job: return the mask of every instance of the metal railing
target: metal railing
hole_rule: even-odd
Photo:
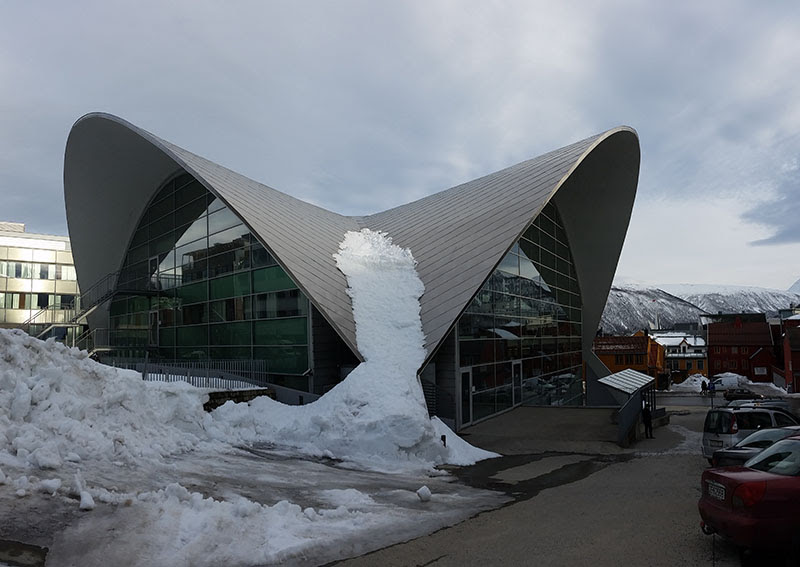
[[[85,350],[90,354],[102,350],[112,350],[119,347],[144,349],[148,347],[149,331],[145,329],[120,329],[97,328],[90,329],[75,339],[73,345],[81,350]]]
[[[152,361],[139,359],[131,360],[114,358],[108,361],[109,365],[121,368],[131,369],[141,373],[145,380],[162,381],[171,381],[182,380],[199,387],[222,387],[225,382],[236,382],[245,383],[249,386],[269,387],[267,376],[267,365],[265,360],[213,360],[203,361],[169,360],[160,359]]]
[[[112,297],[117,279],[120,272],[116,271],[108,274],[86,290],[75,297],[75,303],[65,304],[56,304],[45,307],[33,315],[18,327],[39,339],[55,326],[78,326],[81,319],[87,316],[100,305]]]

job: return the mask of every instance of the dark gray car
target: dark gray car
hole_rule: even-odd
[[[776,442],[790,436],[800,434],[800,425],[797,426],[791,426],[758,430],[751,434],[729,448],[721,449],[715,451],[712,457],[712,466],[716,467],[742,465],[748,460]]]

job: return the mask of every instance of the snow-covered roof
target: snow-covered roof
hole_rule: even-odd
[[[634,393],[638,390],[654,382],[655,378],[631,369],[624,370],[599,379],[599,382],[609,387],[630,395]]]

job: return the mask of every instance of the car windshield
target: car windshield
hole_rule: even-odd
[[[768,472],[785,476],[796,476],[800,475],[800,440],[794,439],[785,439],[779,441],[756,456],[746,462],[744,466],[757,470]]]
[[[772,428],[774,429],[763,429],[753,433],[734,445],[734,447],[743,448],[751,447],[754,448],[765,448],[770,446],[776,441],[794,434],[800,434],[800,430],[794,429]]]

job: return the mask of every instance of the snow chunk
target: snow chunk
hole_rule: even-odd
[[[79,509],[87,511],[95,509],[95,503],[93,498],[88,491],[85,490],[80,493],[80,502]]]
[[[430,501],[432,495],[430,490],[427,486],[423,486],[417,490],[416,493],[419,498],[421,502],[426,502]]]

